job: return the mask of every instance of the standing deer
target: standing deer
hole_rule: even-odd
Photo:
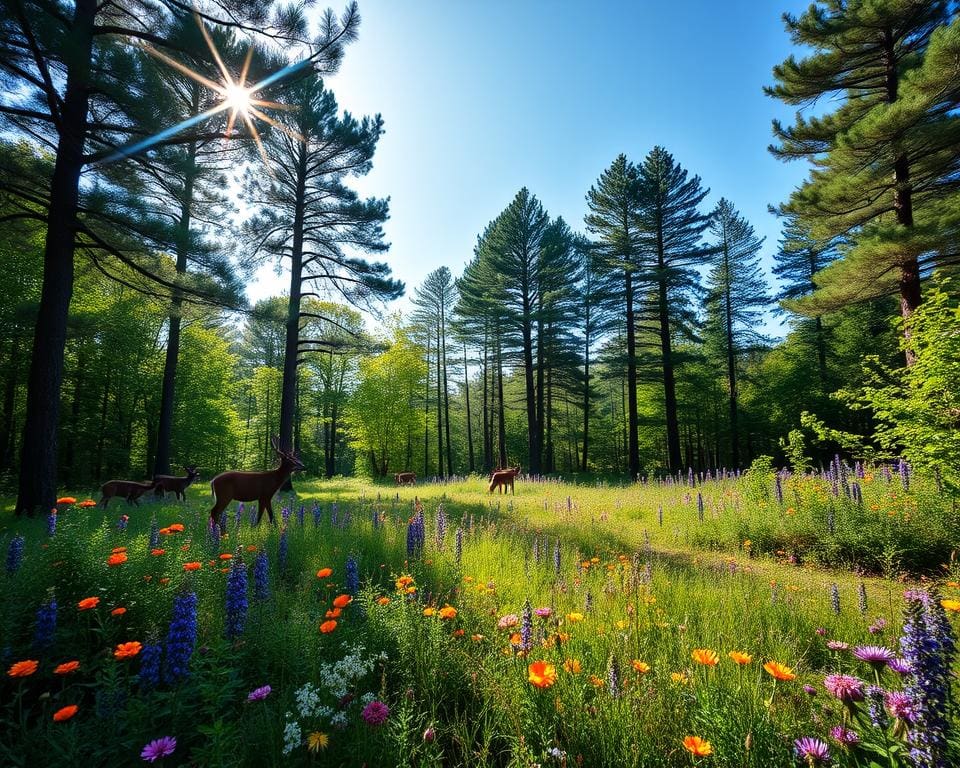
[[[212,522],[216,524],[221,513],[232,500],[243,501],[258,501],[258,525],[266,509],[270,523],[274,523],[271,499],[294,471],[301,471],[306,468],[293,453],[281,450],[277,437],[273,437],[270,443],[280,460],[280,465],[272,470],[259,472],[239,471],[226,471],[216,476],[211,482],[214,505],[210,513]]]
[[[514,483],[516,476],[522,471],[519,465],[512,468],[496,470],[492,473],[488,489],[488,493],[492,493],[495,488],[499,488],[501,493],[505,493],[507,485],[509,486],[511,494],[515,494]]]
[[[155,475],[153,480],[156,485],[155,495],[162,498],[168,492],[174,492],[178,500],[186,500],[185,492],[187,487],[199,478],[199,471],[195,464],[185,467],[187,475],[184,477],[165,475]]]
[[[416,485],[416,474],[412,472],[407,471],[394,474],[395,481],[397,486],[406,485]]]
[[[102,484],[101,491],[103,495],[100,501],[100,505],[107,507],[110,500],[115,496],[120,496],[125,498],[128,504],[139,506],[138,498],[148,491],[154,488],[156,484],[154,481],[146,482],[141,482],[121,480],[112,480]]]

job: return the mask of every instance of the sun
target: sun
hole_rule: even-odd
[[[240,113],[247,113],[251,106],[251,90],[235,83],[230,83],[223,88],[224,103],[232,110],[233,115]]]

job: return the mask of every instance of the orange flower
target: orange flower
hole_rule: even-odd
[[[72,505],[77,503],[76,498],[72,497],[62,497],[57,499],[56,504],[63,504]]]
[[[385,596],[382,596],[376,600],[377,604],[383,606],[387,606],[390,602],[390,598],[389,598]]]
[[[572,612],[566,615],[567,620],[571,623],[576,623],[582,621],[584,617],[582,613]]]
[[[686,736],[683,741],[683,745],[686,750],[696,757],[705,757],[711,755],[713,751],[712,745],[707,741],[697,736]]]
[[[581,662],[577,659],[571,658],[567,658],[562,665],[565,672],[573,674],[579,674],[582,670]]]
[[[77,670],[80,665],[79,661],[74,660],[60,664],[54,670],[54,674],[61,675],[69,674]]]
[[[246,545],[246,551],[251,552],[255,552],[257,549],[256,545]]]
[[[225,561],[230,560],[233,558],[233,554],[229,553],[223,553],[219,555],[219,559]]]
[[[775,661],[769,661],[763,665],[763,669],[776,679],[784,681],[791,681],[795,679],[796,675],[792,669]]]
[[[114,554],[122,553],[127,551],[127,547],[117,547],[113,549],[112,548],[111,553]]]
[[[731,651],[726,655],[738,665],[749,665],[752,661],[752,656],[743,652],[737,651]]]
[[[174,523],[169,526],[169,530],[173,532],[184,532],[184,525],[180,523]]]
[[[607,683],[601,678],[596,675],[590,675],[589,680],[591,684],[595,687],[603,687]]]
[[[511,645],[518,646],[522,644],[522,638],[520,633],[512,633],[510,636],[509,641]]]
[[[412,585],[414,581],[413,577],[409,575],[402,575],[396,579],[395,585],[398,590],[402,590]]]
[[[691,654],[691,658],[699,664],[712,667],[717,665],[719,658],[717,653],[710,649],[694,649]]]
[[[87,610],[95,608],[100,602],[100,598],[95,596],[83,599],[78,602],[78,610]]]
[[[194,561],[192,562],[188,562],[183,564],[183,571],[194,571],[199,570],[202,566],[201,562]]]
[[[941,600],[941,604],[944,609],[948,611],[955,612],[960,612],[960,600],[948,599]]]
[[[161,548],[151,549],[151,555],[154,556],[161,556],[165,554],[166,554],[166,550]]]
[[[76,714],[79,708],[77,705],[68,705],[56,711],[53,716],[53,721],[58,722],[62,722],[70,719]]]
[[[556,669],[554,665],[544,660],[535,661],[528,665],[528,681],[537,688],[545,689],[553,685],[556,681]]]
[[[107,565],[111,567],[119,565],[127,561],[128,559],[127,555],[122,552],[119,553],[111,554],[107,561]]]
[[[93,507],[97,505],[96,501],[92,499],[88,499],[79,503],[79,508],[88,508]]]
[[[651,668],[649,664],[638,659],[634,659],[632,662],[632,668],[640,674],[645,674],[649,672]]]
[[[329,620],[322,623],[319,628],[321,633],[326,634],[333,632],[337,626],[337,622],[334,620]]]
[[[424,608],[422,612],[425,617],[433,617],[436,613],[436,609],[433,607]]]
[[[342,612],[340,608],[334,608],[334,609],[326,611],[325,616],[327,619],[334,618],[339,618]]]
[[[449,605],[445,605],[444,607],[440,609],[439,614],[440,618],[448,620],[457,617],[457,609]]]
[[[181,551],[185,551],[184,552],[189,550],[190,546],[189,544],[185,544],[180,547]]]
[[[461,628],[457,628],[453,633],[453,637],[461,637],[465,635],[465,630]]]
[[[158,532],[162,535],[169,535],[173,533],[170,528],[166,527],[162,528],[160,528]]]
[[[333,574],[332,568],[325,567],[318,570],[317,575],[316,573],[317,578],[322,579],[328,578]]]
[[[7,674],[11,677],[26,677],[36,673],[38,666],[38,661],[34,660],[25,660],[14,663],[9,669]]]
[[[121,616],[126,613],[127,609],[121,606],[115,608],[110,612],[112,616]]]
[[[471,640],[475,642],[480,642],[486,637],[482,634],[472,634],[471,636]]]
[[[168,577],[163,577],[159,579],[159,581],[160,585],[165,586],[170,583],[170,578]]]
[[[334,607],[339,608],[345,608],[351,603],[353,599],[350,595],[346,594],[341,594],[334,599],[333,602]]]
[[[132,658],[140,653],[142,646],[139,641],[131,641],[128,642],[117,644],[114,653],[114,657],[119,660],[123,660],[128,658]]]

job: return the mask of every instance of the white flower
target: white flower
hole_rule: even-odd
[[[302,732],[299,723],[295,721],[288,721],[285,726],[284,731],[284,741],[283,754],[288,755],[302,743]]]

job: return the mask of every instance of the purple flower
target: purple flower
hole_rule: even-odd
[[[914,707],[913,702],[908,694],[902,691],[891,691],[886,694],[885,699],[885,704],[888,711],[893,717],[912,723],[914,716]]]
[[[552,608],[548,607],[539,607],[534,610],[535,615],[541,618],[549,618],[552,614]]]
[[[260,550],[255,559],[253,572],[254,580],[254,594],[256,599],[261,601],[268,599],[270,595],[269,580],[269,564],[267,554],[265,550]]]
[[[816,629],[815,632],[818,636],[824,636],[828,633],[826,629],[821,627]]]
[[[858,646],[853,651],[853,655],[858,659],[878,668],[886,666],[897,657],[894,652],[885,647],[879,646]]]
[[[809,695],[814,697],[817,693],[817,689],[812,686],[808,684],[803,685],[803,690]]]
[[[385,723],[390,713],[389,707],[382,702],[375,700],[368,703],[362,711],[362,717],[367,724],[373,726],[379,726]]]
[[[155,635],[151,636],[144,645],[140,654],[140,668],[138,679],[141,687],[146,690],[155,688],[160,684],[161,669],[162,649]]]
[[[248,694],[247,701],[250,702],[264,700],[272,691],[272,687],[269,685],[265,685],[255,689]]]
[[[176,750],[176,737],[165,736],[158,739],[154,740],[145,745],[141,753],[141,758],[146,761],[153,762],[161,758],[171,755]]]
[[[356,595],[359,590],[359,579],[358,564],[356,558],[351,554],[347,559],[345,565],[345,589],[349,594]]]
[[[826,643],[827,647],[831,650],[838,651],[844,651],[849,649],[849,644],[843,641],[831,640]]]
[[[526,600],[523,609],[521,623],[521,648],[524,650],[530,650],[532,647],[532,612],[529,600]]]
[[[197,632],[197,595],[193,592],[183,592],[174,598],[173,613],[166,640],[166,654],[164,672],[164,682],[175,683],[189,674],[189,662],[195,647]]]
[[[25,540],[21,534],[16,534],[10,541],[8,547],[6,565],[6,569],[9,574],[15,573],[19,568],[23,559]]]
[[[839,674],[830,674],[824,680],[824,685],[828,692],[845,703],[860,701],[864,700],[863,682],[858,678],[849,675]]]
[[[888,662],[888,667],[893,671],[901,675],[910,674],[911,670],[909,663],[905,659],[897,657]]]
[[[58,604],[51,588],[47,601],[42,604],[37,611],[34,638],[34,647],[39,651],[47,651],[53,644],[56,631]]]
[[[854,732],[840,725],[838,725],[831,729],[831,737],[840,744],[844,746],[850,746],[860,742],[860,737]]]
[[[806,762],[811,766],[822,765],[828,765],[830,761],[829,747],[826,743],[813,737],[804,737],[794,741],[794,746],[797,759]]]
[[[227,640],[234,640],[243,634],[248,606],[246,565],[239,558],[234,558],[227,577],[226,594],[226,610],[225,631]]]

